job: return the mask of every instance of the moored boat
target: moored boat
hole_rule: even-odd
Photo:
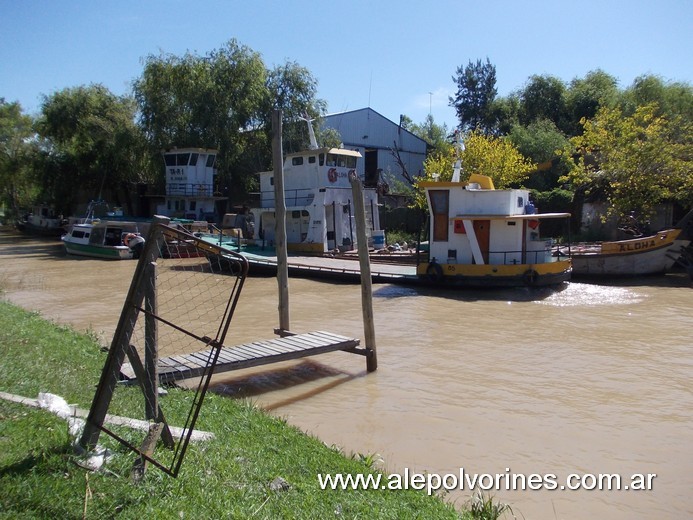
[[[357,244],[352,202],[353,196],[349,176],[357,173],[357,162],[362,156],[358,151],[341,148],[319,148],[309,121],[310,149],[286,155],[283,163],[284,183],[284,194],[286,209],[286,239],[288,251],[320,255],[329,251],[346,250],[369,246]],[[258,243],[272,247],[275,243],[275,210],[274,170],[258,173],[260,180],[260,207],[251,208],[247,215],[248,221],[246,238],[253,239]],[[378,209],[378,194],[376,188],[364,188],[363,192],[368,242],[377,242],[382,235]]]
[[[649,275],[669,272],[681,255],[682,251],[690,244],[691,238],[689,229],[693,220],[693,209],[674,228],[663,230],[651,235],[624,240],[593,243],[579,243],[562,250],[560,254],[569,256],[572,260],[574,276],[616,276],[620,277]]]
[[[136,223],[132,222],[100,220],[91,220],[87,222],[74,224],[68,233],[63,236],[62,240],[68,254],[74,255],[116,260],[138,258],[143,248],[145,240],[140,234]]]
[[[425,190],[430,216],[428,257],[418,263],[416,275],[434,285],[490,287],[509,286],[541,286],[558,284],[571,279],[571,258],[553,256],[557,247],[555,239],[540,235],[540,222],[546,219],[563,219],[568,226],[569,213],[537,213],[529,198],[529,189],[495,189],[491,178],[473,173],[467,182],[454,181],[448,182],[429,181],[418,184]]]
[[[33,208],[33,210],[16,221],[16,226],[19,231],[32,235],[48,237],[60,237],[65,233],[66,229],[67,220],[62,217],[62,215],[58,215],[50,206],[40,205]]]

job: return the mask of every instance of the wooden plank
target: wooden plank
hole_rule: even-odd
[[[311,356],[338,350],[350,349],[359,345],[359,340],[330,333],[316,332],[258,341],[231,347],[223,347],[220,352],[214,372],[218,373],[268,364]],[[198,377],[203,373],[207,363],[199,364],[208,359],[210,351],[206,350],[182,356],[174,356],[167,358],[161,358],[160,376],[162,380]]]

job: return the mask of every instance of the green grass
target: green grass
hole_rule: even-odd
[[[116,453],[103,472],[89,472],[80,466],[64,421],[47,412],[0,399],[0,519],[61,518],[243,518],[279,519],[370,518],[471,518],[469,511],[458,512],[443,500],[418,491],[351,490],[347,491],[320,490],[317,473],[374,473],[375,455],[348,456],[246,402],[208,393],[196,428],[215,433],[215,440],[190,445],[178,478],[173,478],[150,466],[142,482],[134,485],[129,475],[135,457],[103,434],[100,440]],[[106,355],[91,334],[79,334],[0,300],[0,391],[36,398],[41,391],[61,395],[70,403],[88,410]],[[191,392],[172,388],[166,398],[169,421],[173,424],[186,413]],[[124,390],[133,394],[118,402],[123,409],[113,412],[125,415],[141,404],[141,395],[135,386]],[[288,491],[273,491],[269,484],[279,476],[289,483]],[[131,434],[141,440],[143,433]]]

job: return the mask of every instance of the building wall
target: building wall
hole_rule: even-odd
[[[397,182],[408,183],[402,175],[401,170],[391,151],[396,147],[410,175],[414,176],[423,172],[423,163],[426,157],[426,142],[370,108],[366,108],[352,111],[327,115],[322,119],[322,128],[332,128],[339,132],[345,148],[358,150],[363,157],[357,169],[359,176],[365,177],[366,173],[365,169],[368,162],[367,154],[377,153],[377,167],[381,172],[381,181],[387,182],[390,186],[391,191],[396,190]]]

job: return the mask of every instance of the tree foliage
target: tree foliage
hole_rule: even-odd
[[[467,66],[457,68],[453,80],[457,85],[457,91],[454,97],[450,97],[450,105],[455,108],[459,122],[459,129],[466,132],[478,129],[486,133],[490,133],[494,126],[491,116],[490,108],[497,94],[496,83],[496,70],[487,57],[485,64],[479,59],[475,63],[469,62]]]
[[[675,200],[686,206],[693,206],[693,126],[690,121],[679,117],[671,119],[661,115],[657,103],[637,107],[632,115],[625,115],[620,108],[601,108],[593,119],[584,120],[584,134],[573,139],[574,144],[581,154],[578,166],[567,178],[577,187],[596,188],[602,190],[610,204],[610,212],[622,216],[633,213],[643,220],[652,214],[656,205],[661,202]]]
[[[527,179],[528,175],[535,167],[533,163],[522,156],[509,139],[486,135],[479,130],[468,133],[463,140],[464,146],[463,150],[456,146],[450,145],[443,151],[429,155],[424,163],[424,176],[416,182],[417,192],[414,205],[421,208],[426,208],[422,191],[418,187],[418,182],[435,180],[444,181],[451,181],[455,162],[460,158],[462,167],[460,180],[464,181],[470,174],[474,173],[488,176],[492,179],[496,188],[501,189],[520,186]]]
[[[31,161],[35,153],[35,146],[34,133],[32,127],[33,121],[31,117],[23,114],[19,102],[7,103],[4,98],[0,98],[0,201],[5,204],[16,214],[33,203],[37,192],[32,177]]]
[[[135,104],[131,98],[115,96],[105,87],[99,84],[65,89],[44,98],[36,127],[38,134],[42,140],[41,154],[37,162],[43,186],[47,196],[59,205],[58,209],[67,214],[72,210],[78,194],[82,193],[94,198],[99,197],[104,186],[110,187],[112,196],[118,201],[117,188],[123,184],[148,180],[142,174],[142,143],[141,134],[135,124]]]
[[[170,55],[150,56],[146,59],[143,74],[133,85],[140,112],[140,124],[146,133],[153,155],[172,147],[199,147],[219,150],[217,166],[221,183],[220,190],[225,194],[240,198],[255,186],[257,180],[253,173],[271,167],[271,114],[273,109],[281,109],[284,117],[284,140],[289,147],[307,143],[307,129],[300,117],[316,117],[324,107],[324,103],[316,99],[317,83],[307,69],[291,61],[267,71],[259,53],[231,39],[221,48],[204,56],[188,53],[181,57]]]

